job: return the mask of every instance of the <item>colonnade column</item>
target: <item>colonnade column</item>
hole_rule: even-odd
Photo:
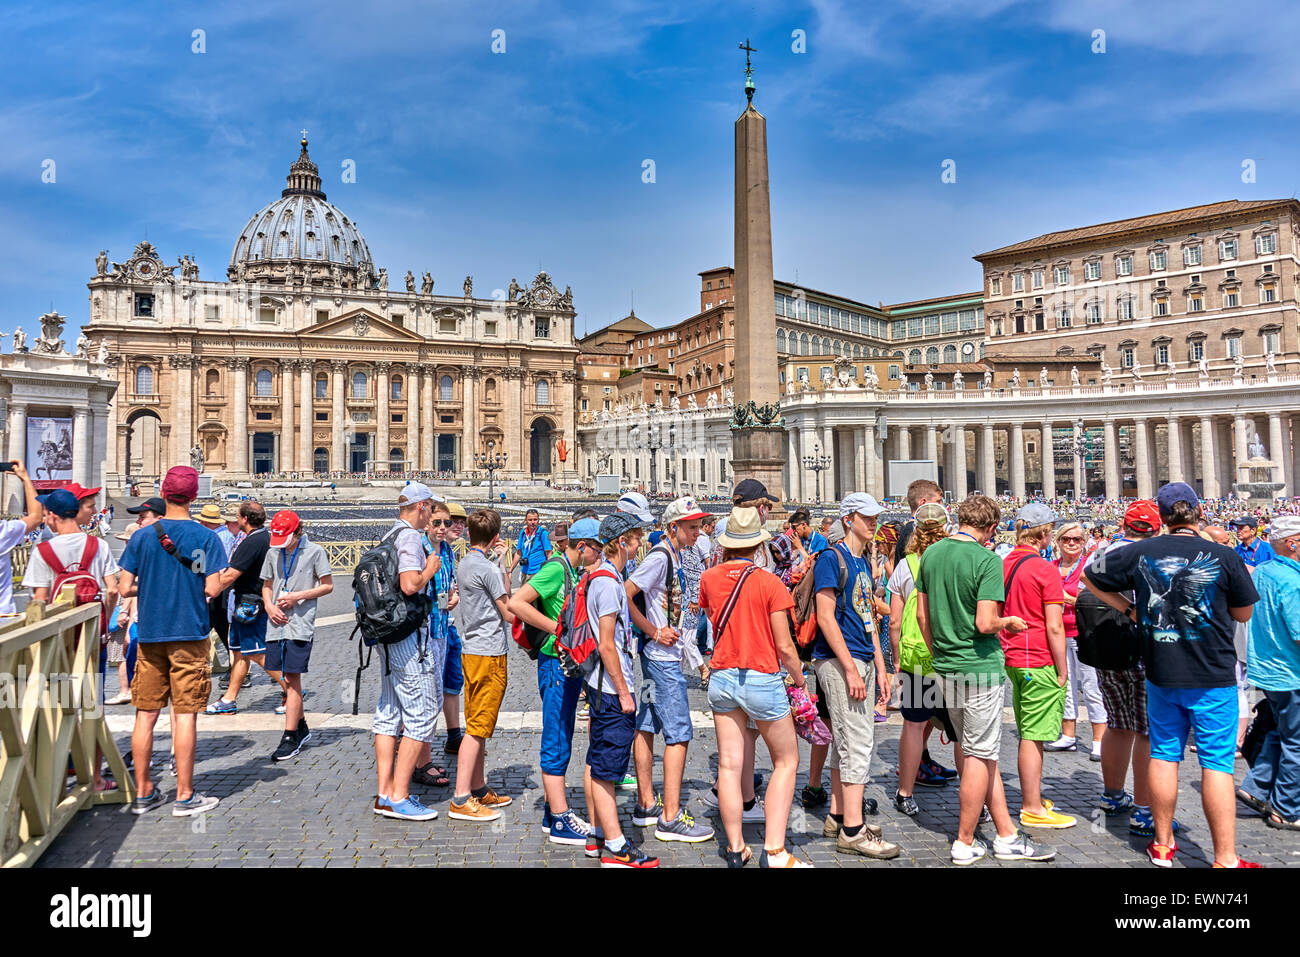
[[[1166,443],[1168,462],[1168,482],[1184,482],[1181,424],[1177,416],[1170,416],[1167,421],[1167,439]],[[1139,489],[1139,497],[1151,497],[1142,495]]]
[[[73,449],[72,475],[74,481],[85,486],[93,486],[93,480],[88,474],[91,467],[90,430],[89,426],[90,410],[85,408],[78,408],[74,410],[72,443]],[[188,455],[182,461],[189,462]],[[23,439],[27,438],[24,430]]]
[[[902,460],[908,460],[912,458],[910,429],[906,426],[898,426],[898,457]]]
[[[1043,495],[1046,500],[1051,501],[1056,497],[1055,480],[1054,443],[1052,422],[1048,421],[1042,424],[1041,431],[1040,459],[1042,480],[1041,480]]]
[[[297,444],[294,439],[294,367],[296,360],[287,358],[281,362],[281,421],[280,458],[279,467],[281,471],[291,471],[304,467],[294,461]],[[303,422],[304,429],[307,424],[307,419],[304,415]]]
[[[866,446],[862,429],[851,429],[850,434],[853,453],[853,486],[855,490],[866,491],[868,486],[867,471]]]
[[[934,461],[937,460],[937,448],[938,428],[934,425],[927,425],[925,428],[924,450],[926,459]]]
[[[1248,458],[1248,426],[1246,417],[1238,413],[1233,420],[1233,439],[1234,459],[1232,475],[1234,483],[1248,481],[1249,476],[1245,473],[1244,465]]]
[[[1103,421],[1104,445],[1104,473],[1105,493],[1106,499],[1113,500],[1118,499],[1120,495],[1120,482],[1116,425],[1114,419],[1108,418]]]
[[[1283,488],[1278,491],[1284,496],[1290,497],[1290,482],[1287,475],[1286,463],[1290,461],[1290,451],[1284,440],[1281,413],[1274,412],[1268,414],[1269,426],[1269,459],[1280,464],[1271,481],[1280,481],[1284,483]]]
[[[863,444],[861,454],[863,463],[864,489],[879,500],[884,497],[878,475],[878,467],[879,459],[877,441],[873,419],[865,424],[860,431],[861,439]]]
[[[345,432],[344,375],[347,364],[344,360],[332,360],[330,364],[332,376],[331,381],[331,397],[332,401],[331,422],[332,430],[331,471],[342,471],[346,469],[345,457],[346,441]]]
[[[249,359],[245,357],[235,357],[229,361],[234,368],[233,403],[233,430],[230,438],[231,460],[231,471],[245,476],[249,473],[248,393],[247,378]]]
[[[377,374],[376,380],[377,400],[376,446],[373,453],[373,461],[386,463],[385,471],[391,470],[390,457],[390,424],[391,420],[390,401],[389,372],[392,365],[388,362],[377,362],[376,366]]]
[[[984,494],[992,496],[997,495],[996,476],[995,434],[993,424],[983,424],[981,434],[982,438],[980,459],[981,475],[980,483]]]
[[[314,409],[313,378],[313,362],[309,359],[299,360],[299,435],[298,454],[299,470],[309,472],[315,471],[313,435],[315,418]]]
[[[821,439],[822,455],[830,457],[830,467],[819,474],[822,482],[822,497],[824,502],[836,500],[835,486],[839,463],[839,457],[836,453],[834,428],[829,425],[823,425],[821,432]]]
[[[811,473],[806,469],[805,464],[810,458],[814,456],[817,443],[817,432],[815,427],[805,427],[801,432],[801,453],[799,459],[799,467],[802,472],[802,484],[805,500],[810,502],[815,499],[816,491],[816,473]]]
[[[1148,424],[1146,418],[1135,420],[1135,453],[1136,489],[1137,497],[1143,499],[1150,499],[1152,495],[1152,482],[1149,446]]]
[[[1026,490],[1023,425],[1019,422],[1013,422],[1009,438],[1008,455],[1010,468],[1011,488],[1012,497],[1023,500],[1026,496]]]
[[[799,452],[800,443],[799,438],[801,430],[799,427],[790,427],[787,431],[787,493],[791,500],[797,502],[802,502],[802,488],[801,475],[802,467]]]
[[[955,477],[953,485],[953,492],[955,499],[960,500],[967,496],[966,454],[966,435],[964,426],[954,426],[953,433],[954,440],[953,449],[953,458]]]
[[[1201,466],[1203,478],[1202,497],[1207,498],[1220,498],[1219,483],[1216,473],[1215,439],[1214,434],[1213,421],[1209,415],[1200,417],[1201,433]]]

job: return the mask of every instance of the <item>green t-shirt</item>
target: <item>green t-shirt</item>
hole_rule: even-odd
[[[921,559],[921,581],[917,588],[927,596],[933,647],[933,666],[938,673],[983,675],[1001,680],[1005,677],[1004,657],[998,635],[983,635],[975,627],[976,602],[983,600],[1004,601],[1003,565],[995,554],[965,535],[958,535],[938,542],[926,549]]]
[[[530,578],[527,584],[533,587],[539,597],[543,614],[553,620],[558,620],[562,609],[565,592],[565,583],[567,578],[571,587],[574,582],[573,575],[565,559],[562,557],[557,560],[548,560],[537,573]],[[540,650],[541,654],[556,657],[554,649],[555,636],[550,634]]]

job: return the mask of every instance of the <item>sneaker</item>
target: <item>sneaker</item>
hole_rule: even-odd
[[[1152,864],[1164,868],[1172,868],[1177,848],[1176,840],[1172,845],[1162,845],[1153,840],[1145,847],[1148,857]]]
[[[1044,745],[1044,750],[1049,751],[1065,751],[1074,750],[1076,746],[1076,738],[1062,735],[1054,741]]]
[[[449,730],[443,749],[444,753],[453,754],[457,753],[464,736],[464,730],[459,728]]]
[[[632,820],[635,825],[645,827],[656,825],[663,811],[662,797],[656,794],[655,803],[651,807],[643,808],[638,804],[634,806]]]
[[[984,824],[988,824],[992,823],[992,816],[990,811],[986,805],[982,807],[979,823]]]
[[[189,816],[212,810],[220,804],[219,798],[201,795],[197,792],[193,792],[190,798],[185,800],[176,800],[173,804],[172,816],[177,817]]]
[[[377,815],[382,815],[385,808],[391,808],[391,799],[387,796],[377,795],[374,801],[373,808],[373,812]]]
[[[504,807],[510,805],[513,799],[511,797],[497,794],[493,789],[489,788],[486,794],[477,798],[478,802],[484,807],[491,809]]]
[[[828,814],[823,825],[822,837],[833,838],[837,837],[842,827]],[[883,831],[879,826],[864,822],[863,829],[873,837],[878,839],[883,836]]]
[[[915,780],[917,786],[934,788],[945,787],[948,782],[948,778],[944,777],[941,773],[937,773],[922,763],[918,768]]]
[[[168,771],[169,776],[177,777],[177,770],[175,756],[170,754],[169,758]]]
[[[238,706],[236,701],[227,701],[223,699],[219,699],[218,701],[208,705],[204,713],[208,715],[215,715],[234,714],[238,713]]]
[[[900,792],[896,792],[893,799],[893,804],[896,810],[910,817],[913,817],[919,814],[919,807],[914,799],[912,795],[903,796]]]
[[[1054,810],[1049,801],[1043,800],[1044,811],[1041,815],[1021,810],[1020,815],[1020,822],[1022,826],[1061,829],[1075,826],[1077,822],[1075,817],[1063,814]]]
[[[405,800],[395,803],[391,802],[379,812],[384,816],[411,821],[421,821],[437,819],[438,815],[437,810],[423,805],[415,795],[409,795]]]
[[[298,754],[302,746],[302,741],[296,732],[285,731],[278,747],[271,756],[272,761],[281,761],[286,760]]]
[[[1108,816],[1116,815],[1131,811],[1134,807],[1131,796],[1128,792],[1124,792],[1118,797],[1112,797],[1103,792],[1099,802],[1100,809]]]
[[[958,866],[964,866],[974,863],[987,855],[987,845],[978,838],[974,838],[969,846],[957,841],[953,842],[950,852],[952,863]]]
[[[663,841],[675,841],[689,843],[698,843],[709,840],[714,834],[714,829],[701,823],[696,823],[692,816],[682,809],[673,821],[666,821],[661,815],[656,822],[655,837]]]
[[[132,695],[128,692],[124,692],[118,694],[103,703],[107,706],[113,706],[130,704],[132,700]]]
[[[552,843],[567,845],[587,845],[592,830],[590,826],[573,812],[570,811],[558,816],[553,816],[547,839]]]
[[[1149,807],[1134,805],[1130,815],[1129,831],[1134,835],[1148,837],[1155,837],[1155,832],[1153,815]],[[1176,834],[1182,825],[1175,819],[1171,821],[1172,831]]]
[[[1019,833],[1005,841],[999,836],[993,843],[994,858],[1005,860],[1049,861],[1055,858],[1057,852],[1049,846],[1036,843],[1028,834]]]
[[[229,672],[221,675],[218,682],[219,690],[225,691],[229,689],[231,679]]]
[[[742,810],[742,823],[763,823],[766,819],[766,814],[763,800],[756,798],[754,805],[750,808]]]
[[[760,853],[759,860],[759,867],[763,869],[776,868],[811,868],[815,866],[808,862],[797,859],[794,855],[786,851],[786,855],[784,863],[778,864],[771,863],[772,854],[771,856],[766,848]]]
[[[278,715],[285,715],[287,708],[287,695],[282,693],[280,703],[274,708],[274,713]]]
[[[543,829],[549,830],[555,821],[555,818],[550,809],[549,803],[544,803],[544,809],[542,819],[542,825]]]
[[[1102,759],[1102,745],[1100,741],[1094,741],[1089,758],[1090,761],[1095,762],[1100,762]]]
[[[1219,862],[1217,860],[1213,863],[1212,868],[1263,868],[1262,864],[1255,862],[1250,862],[1238,857],[1234,865],[1226,865]]]
[[[636,844],[626,840],[623,850],[618,852],[613,851],[606,846],[600,854],[601,868],[629,867],[634,868],[659,868],[659,858],[646,855]]]
[[[299,736],[299,744],[305,744],[311,737],[311,731],[304,717],[300,717],[297,728],[297,733]]]
[[[479,800],[471,795],[463,804],[457,804],[453,799],[449,807],[449,818],[456,820],[462,820],[477,823],[486,823],[497,820],[501,817],[501,812],[493,808],[488,808],[482,805]]]
[[[616,783],[616,788],[620,790],[635,790],[638,785],[637,777],[631,773],[626,773],[620,781]]]
[[[604,851],[605,843],[603,836],[596,834],[594,827],[586,839],[585,852],[585,856],[592,858],[596,858],[601,857]]]
[[[899,856],[901,849],[898,845],[888,841],[877,835],[873,835],[865,825],[856,836],[850,837],[841,828],[836,839],[836,850],[840,853],[850,853],[881,860],[888,860]]]
[[[932,759],[922,759],[921,766],[929,769],[931,773],[940,775],[946,779],[950,780],[959,776],[955,769],[944,767]]]
[[[805,786],[802,790],[800,797],[803,807],[808,808],[817,807],[827,803],[829,799],[829,794],[825,788],[820,786],[816,787],[809,786]]]
[[[155,786],[153,790],[148,796],[142,797],[138,796],[132,800],[131,812],[136,815],[141,815],[165,803],[165,798],[160,788]]]
[[[709,790],[701,795],[701,802],[711,809],[717,810],[720,805],[716,787],[713,787]]]
[[[590,707],[588,703],[584,701],[578,708],[575,716],[576,720],[589,720],[590,716]]]

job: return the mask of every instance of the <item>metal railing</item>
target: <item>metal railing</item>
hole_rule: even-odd
[[[0,779],[0,860],[5,868],[31,866],[78,811],[95,804],[130,803],[135,788],[105,722],[98,671],[100,603],[72,606],[72,586],[66,587],[54,604],[32,601],[22,616],[11,617],[0,624]],[[94,792],[93,765],[97,745],[101,748],[119,788],[111,792]],[[77,780],[70,787],[64,782],[70,760]]]

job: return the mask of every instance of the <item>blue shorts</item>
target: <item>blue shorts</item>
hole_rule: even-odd
[[[578,697],[582,686],[582,677],[566,677],[557,658],[540,653],[537,660],[539,690],[542,702],[542,729],[540,751],[540,767],[543,774],[564,776],[570,763]]]
[[[308,666],[313,642],[302,640],[271,640],[266,643],[266,652],[263,666],[266,671],[273,671],[288,674],[304,674],[308,672]]]
[[[634,713],[622,713],[617,694],[605,693],[600,696],[600,708],[593,706],[590,711],[589,728],[590,735],[586,761],[593,779],[608,782],[620,782],[627,773],[631,756],[632,744],[636,729]]]
[[[264,654],[267,648],[265,636],[269,618],[263,608],[252,622],[244,623],[232,618],[230,634],[230,648],[237,651],[246,656]]]
[[[1239,714],[1236,684],[1218,688],[1161,688],[1148,681],[1146,685],[1151,759],[1175,762],[1181,762],[1190,727],[1195,729],[1198,759],[1202,769],[1234,774],[1237,729]]]
[[[767,722],[781,720],[792,711],[781,673],[768,673],[742,668],[726,668],[713,671],[709,677],[708,698],[710,707],[714,712],[728,713],[739,709],[755,721]]]
[[[464,678],[461,658],[462,654],[462,641],[455,626],[449,626],[446,647],[446,657],[443,673],[443,695],[453,696],[461,694],[464,688]]]
[[[682,744],[692,740],[693,732],[687,697],[686,680],[678,662],[657,661],[641,656],[642,682],[639,695],[640,704],[636,727],[638,731],[662,735],[666,744]]]

